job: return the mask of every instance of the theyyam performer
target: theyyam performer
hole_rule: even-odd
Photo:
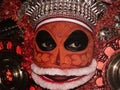
[[[26,42],[25,41],[26,45],[24,53],[26,58],[26,60],[31,60],[31,72],[30,71],[33,81],[38,85],[36,90],[48,89],[53,90],[71,90],[69,89],[78,90],[85,90],[85,84],[87,83],[91,83],[92,81],[91,80],[94,76],[96,72],[97,65],[97,61],[94,57],[94,38],[93,34],[95,26],[96,26],[97,20],[101,18],[106,9],[105,1],[99,0],[26,0],[22,5],[19,11],[18,12],[18,17],[19,21],[22,17],[25,23],[26,22],[30,24],[29,27],[25,26],[29,32],[25,32],[27,36],[28,35],[29,38],[25,38]],[[86,90],[90,90],[91,89],[86,86]],[[87,84],[89,85],[93,85],[94,83],[92,84]],[[105,0],[110,3],[112,2]],[[27,16],[27,20],[25,18],[26,18]],[[84,88],[82,89],[83,86]]]

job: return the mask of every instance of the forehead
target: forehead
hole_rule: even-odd
[[[89,30],[82,26],[78,24],[72,22],[62,21],[58,21],[54,22],[51,22],[43,25],[39,27],[38,26],[37,32],[43,30],[45,30],[53,34],[63,33],[61,34],[65,33],[63,34],[68,33],[69,33],[76,30],[81,30],[87,33],[90,32]]]

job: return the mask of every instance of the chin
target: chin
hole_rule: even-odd
[[[51,68],[43,68],[39,67],[35,64],[33,64],[31,65],[32,73],[32,77],[36,84],[44,88],[46,88],[52,90],[66,90],[73,89],[82,85],[83,85],[89,81],[94,75],[95,74],[97,65],[96,60],[92,60],[92,63],[87,67],[81,68],[71,69],[67,69]]]

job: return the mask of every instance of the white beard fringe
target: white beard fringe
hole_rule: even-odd
[[[91,64],[87,67],[76,69],[66,69],[50,68],[41,68],[34,64],[31,65],[31,67],[33,71],[32,73],[32,77],[36,84],[40,85],[41,87],[46,88],[52,90],[67,90],[72,89],[74,88],[82,85],[89,81],[94,75],[96,70],[97,65],[96,60],[93,59]],[[45,80],[42,79],[42,77],[41,79],[39,75],[54,75],[69,76],[77,76],[79,77],[85,75],[85,76],[77,80],[76,80],[69,82],[58,83],[56,82],[49,82]]]
[[[48,82],[44,80],[37,75],[33,73],[32,72],[32,77],[36,84],[42,86],[40,87],[46,88],[52,90],[67,90],[72,89],[79,86],[84,84],[91,79],[94,74],[94,73],[89,74],[88,76],[84,76],[84,77],[78,80],[71,82],[67,82],[66,84],[66,82],[61,84],[57,83]]]

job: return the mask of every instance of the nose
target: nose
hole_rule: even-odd
[[[58,52],[56,59],[56,65],[60,66],[60,52]]]

